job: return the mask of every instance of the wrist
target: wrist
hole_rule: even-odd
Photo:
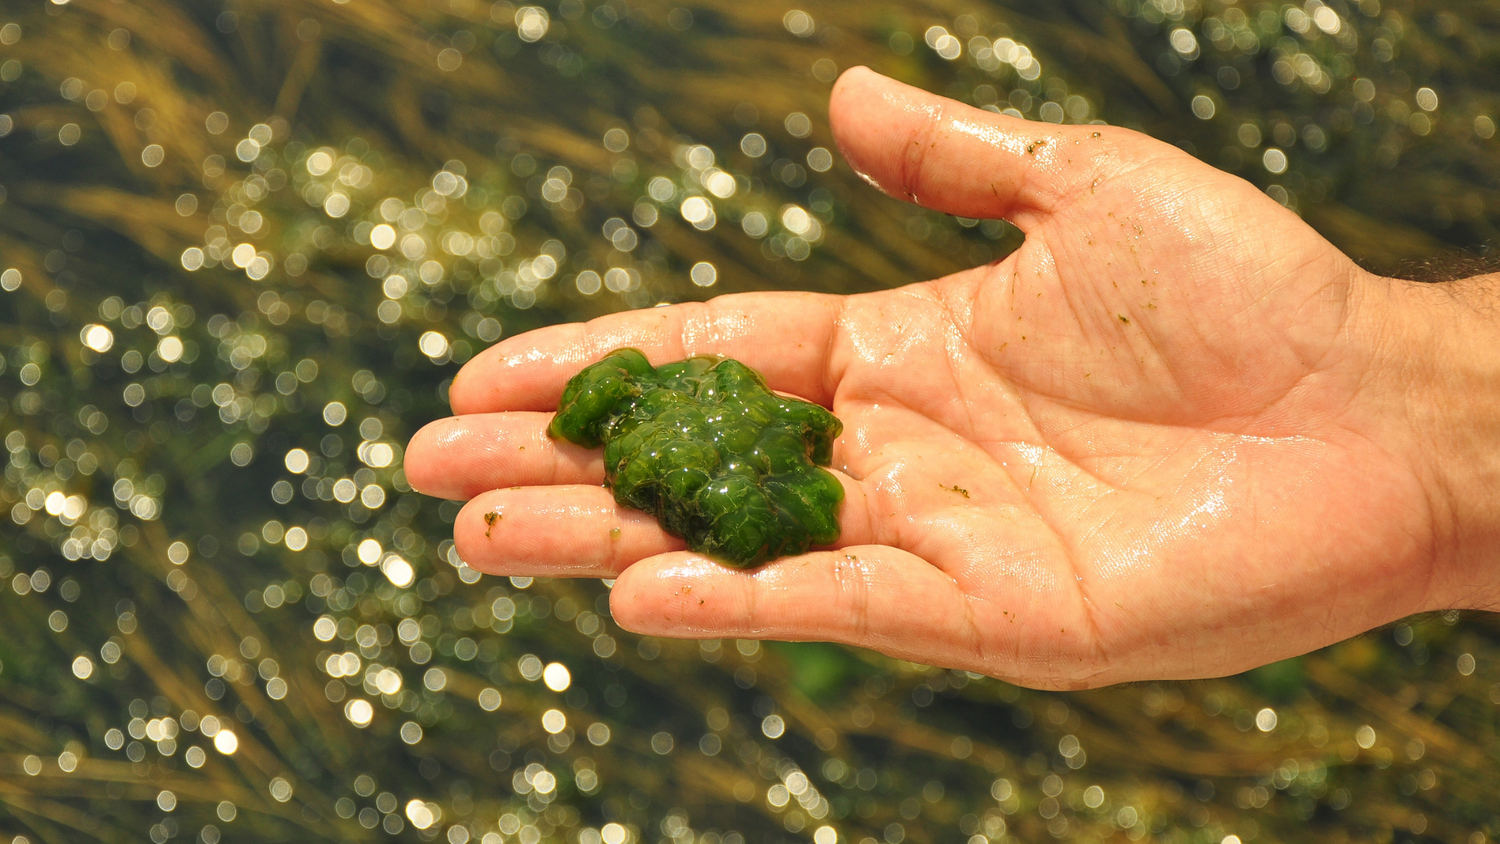
[[[1432,514],[1434,580],[1427,609],[1500,609],[1500,274],[1442,283],[1381,279],[1387,296],[1387,323],[1392,330],[1384,349],[1382,368],[1396,375],[1407,431]]]

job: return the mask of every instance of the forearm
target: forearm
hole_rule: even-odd
[[[1454,608],[1500,610],[1500,274],[1434,284],[1389,280],[1385,306],[1392,309],[1387,318],[1393,327],[1385,357],[1387,367],[1399,372],[1408,428],[1417,454],[1422,455],[1434,531],[1434,580],[1429,609]]]

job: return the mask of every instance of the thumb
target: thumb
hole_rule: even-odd
[[[1028,221],[1056,210],[1078,188],[1086,189],[1107,168],[1116,144],[1135,133],[1104,126],[1064,126],[1034,122],[977,109],[892,80],[861,66],[846,71],[835,85],[830,106],[831,125],[841,151],[856,172],[886,194],[952,215],[976,218],[1007,218],[1026,230]]]

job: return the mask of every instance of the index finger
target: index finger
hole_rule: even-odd
[[[456,414],[520,411],[546,411],[555,409],[566,382],[581,369],[620,347],[633,347],[642,351],[655,366],[703,353],[735,358],[762,373],[771,388],[826,405],[830,402],[837,379],[831,371],[831,348],[844,297],[809,293],[748,293],[720,297],[705,303],[693,303],[614,314],[587,322],[552,326],[512,337],[480,353],[459,372],[450,390],[450,403]]]

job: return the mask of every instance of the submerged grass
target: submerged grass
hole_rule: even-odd
[[[1053,695],[832,646],[641,640],[610,625],[603,585],[480,578],[445,541],[456,509],[411,494],[399,470],[401,446],[418,425],[443,413],[447,378],[479,347],[532,326],[731,291],[787,287],[845,292],[909,283],[1004,256],[1020,239],[1005,223],[947,218],[877,197],[836,160],[823,111],[837,71],[861,63],[954,98],[1036,119],[1133,125],[1259,184],[1365,263],[1378,269],[1483,251],[1494,225],[1497,20],[1491,3],[1311,2],[1304,6],[1176,0],[1051,3],[699,3],[247,0],[222,6],[161,0],[74,0],[0,12],[0,417],[6,437],[0,663],[0,832],[30,841],[466,841],[673,842],[1014,840],[1483,841],[1498,832],[1500,649],[1491,618],[1424,617],[1237,678]]]

